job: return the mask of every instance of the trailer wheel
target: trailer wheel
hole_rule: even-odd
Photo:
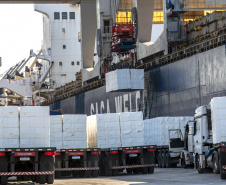
[[[158,157],[158,167],[162,168],[162,157],[161,152],[159,152]]]
[[[218,158],[218,154],[216,151],[213,157],[213,165],[214,167],[213,172],[216,174],[220,174],[220,171]]]
[[[166,159],[165,150],[162,154],[162,168],[165,168],[166,166]]]
[[[98,175],[98,170],[94,170],[93,172],[92,170],[92,177],[97,177]]]
[[[131,174],[133,171],[131,168],[129,168],[125,170],[128,171],[126,172]]]
[[[46,182],[46,175],[40,175],[39,178],[39,184],[45,184]]]
[[[47,184],[53,184],[54,182],[54,175],[48,175],[47,178]]]
[[[85,177],[90,178],[92,175],[92,171],[91,170],[87,170],[86,172],[85,170]]]
[[[134,174],[139,174],[140,173],[140,169],[136,168],[134,168],[133,171]]]
[[[118,176],[119,174],[119,170],[112,170],[112,175],[114,176]]]
[[[8,177],[6,176],[2,176],[1,179],[1,185],[7,185],[7,183]]]
[[[154,167],[149,167],[148,169],[148,173],[151,174],[155,173],[154,172]]]
[[[168,151],[166,153],[166,168],[171,168],[172,166],[171,167],[170,155]]]
[[[56,171],[55,174],[55,178],[61,178],[61,171]]]
[[[144,174],[148,174],[148,167],[145,167],[141,169],[141,173]]]
[[[226,174],[221,174],[221,179],[226,179]]]

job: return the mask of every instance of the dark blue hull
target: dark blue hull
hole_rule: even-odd
[[[118,92],[106,93],[105,86],[92,91],[80,94],[68,99],[56,102],[51,105],[51,110],[63,109],[63,114],[94,114],[109,113],[133,111],[143,111],[145,118],[164,116],[193,116],[196,108],[200,106],[209,104],[212,97],[226,96],[226,65],[225,46],[219,47],[170,64],[145,73],[145,90],[133,92]]]

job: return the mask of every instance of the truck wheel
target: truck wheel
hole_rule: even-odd
[[[129,168],[125,170],[128,171],[126,172],[131,174],[133,171],[131,168]]]
[[[185,155],[186,154],[182,153],[181,164],[181,166],[185,169],[187,169],[187,167],[185,159]]]
[[[118,176],[119,174],[119,170],[112,170],[112,175],[114,176]]]
[[[148,167],[145,167],[141,169],[141,173],[144,174],[148,174]]]
[[[167,150],[166,157],[166,168],[171,168],[171,166],[170,155],[168,151]]]
[[[1,185],[7,185],[7,183],[8,177],[6,176],[2,176],[1,179]]]
[[[196,168],[199,174],[203,174],[204,172],[204,171],[201,167],[200,169],[199,163],[200,159],[198,153],[196,156]]]
[[[134,175],[135,174],[139,174],[140,173],[140,169],[136,168],[134,169],[133,170]]]
[[[39,178],[39,184],[45,184],[46,182],[46,176],[44,175],[40,175]]]
[[[55,174],[55,178],[61,178],[61,172],[60,171],[56,171]]]
[[[98,175],[98,170],[94,170],[93,172],[92,170],[92,177],[97,177]]]
[[[92,176],[92,171],[91,170],[87,170],[86,172],[85,170],[85,177],[87,177],[88,178]]]
[[[166,163],[164,162],[166,161],[165,158],[166,160],[165,150],[162,154],[162,168],[165,168],[166,167]]]
[[[154,167],[149,167],[148,169],[148,173],[151,174],[155,173],[154,172]]]
[[[158,167],[162,168],[162,157],[161,152],[159,152],[158,157]]]
[[[226,179],[226,174],[221,174],[221,179]]]
[[[218,157],[218,153],[216,152],[213,158],[213,165],[214,167],[213,172],[216,174],[220,174],[220,171]]]
[[[47,184],[53,184],[54,182],[54,175],[48,175],[47,178]]]

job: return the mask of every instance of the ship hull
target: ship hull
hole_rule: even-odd
[[[62,108],[64,114],[84,114],[91,115],[96,114],[137,111],[143,111],[145,118],[150,118],[164,116],[193,116],[196,108],[200,106],[209,104],[212,97],[226,96],[226,63],[225,50],[226,46],[221,46],[214,49],[200,53],[150,71],[145,72],[145,89],[141,91],[127,92],[116,92],[106,93],[106,86],[87,92],[83,93],[67,99],[55,102],[50,106],[52,110],[57,110]]]

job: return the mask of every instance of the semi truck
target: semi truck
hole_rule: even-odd
[[[18,180],[23,181],[30,181],[42,184],[48,183],[49,184],[53,184],[54,182],[54,171],[55,167],[54,162],[54,157],[56,148],[2,148],[4,149],[0,149],[0,184],[2,185],[6,185],[8,180],[8,177],[15,176],[16,176]]]
[[[183,132],[184,128],[188,121],[193,119],[193,117],[159,117],[157,118],[144,120],[145,139],[145,143],[148,144],[154,144],[158,147],[156,147],[155,156],[156,157],[155,162],[160,168],[166,168],[177,167],[177,163],[178,165],[180,160],[180,155],[184,148],[184,137]]]
[[[194,165],[198,172],[199,173],[203,173],[206,171],[212,170],[215,173],[221,175],[221,179],[226,179],[226,126],[225,122],[226,118],[226,100],[225,96],[220,98],[213,98],[209,105],[197,108],[195,112],[194,121],[189,121],[185,129],[185,133],[186,137],[185,141],[186,145],[185,149],[181,152],[181,164],[185,167],[189,165]]]

